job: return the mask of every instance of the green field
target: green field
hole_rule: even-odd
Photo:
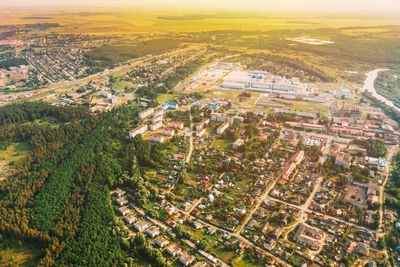
[[[0,266],[37,266],[38,263],[42,254],[42,246],[36,243],[24,242],[19,241],[11,236],[7,235],[2,237],[3,241],[0,242],[0,244],[3,248],[0,251]]]
[[[233,142],[226,140],[215,140],[211,143],[211,147],[220,150],[224,150],[224,151],[228,150],[228,151],[232,149],[232,144]]]
[[[14,162],[27,156],[31,148],[30,146],[31,145],[26,142],[23,142],[19,143],[13,143],[6,147],[8,148],[4,150],[0,150],[0,163],[4,163],[8,164],[12,162]]]

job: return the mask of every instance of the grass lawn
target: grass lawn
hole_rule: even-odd
[[[271,100],[271,99],[263,97],[259,99],[259,102],[269,103],[274,104],[283,105],[285,109],[286,108],[302,112],[308,112],[315,113],[326,114],[328,111],[328,107],[326,104],[322,103],[316,103],[301,101],[294,101],[284,100],[285,102],[290,103],[293,105],[288,104],[284,104],[280,102],[276,102]]]
[[[15,238],[3,235],[3,239],[7,239],[7,247],[3,249],[0,249],[0,266],[36,266],[43,255],[42,254],[42,244],[38,243],[24,242],[18,242]]]
[[[0,150],[0,163],[4,163],[8,164],[14,161],[20,160],[21,159],[28,155],[29,152],[31,148],[29,143],[25,142],[21,142],[19,143],[12,143],[12,144],[8,146],[6,150]]]
[[[224,248],[219,246],[214,250],[212,251],[217,257],[225,262],[228,262],[236,255],[234,251],[227,249]]]
[[[240,257],[235,258],[232,262],[232,266],[237,267],[256,267],[263,266],[263,264],[259,264],[249,261],[246,259],[244,259],[243,255],[238,256]]]
[[[211,145],[212,148],[220,150],[231,150],[232,146],[232,142],[225,140],[214,140]]]
[[[159,94],[157,97],[157,101],[161,103],[164,103],[171,102],[180,95],[176,94]]]
[[[112,85],[112,89],[117,90],[123,90],[126,88],[124,87],[130,88],[134,88],[134,87],[131,83],[126,81],[119,80],[115,82]]]

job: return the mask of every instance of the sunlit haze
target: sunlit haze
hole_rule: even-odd
[[[298,11],[306,11],[324,13],[331,13],[337,11],[346,13],[393,14],[399,14],[400,10],[400,4],[398,0],[383,0],[379,1],[365,0],[327,0],[323,1],[319,0],[309,0],[305,1],[291,0],[282,0],[278,1],[272,0],[250,0],[246,1],[236,0],[204,0],[200,1],[176,0],[148,0],[144,1],[132,0],[118,0],[114,1],[100,0],[88,0],[84,1],[76,0],[16,0],[14,1],[0,1],[0,7],[6,8],[8,7],[25,8],[65,8],[84,7],[88,8],[105,7],[146,7],[169,8],[195,8],[210,9],[233,10],[274,10],[295,12]]]

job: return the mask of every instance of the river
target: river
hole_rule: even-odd
[[[361,91],[367,91],[373,94],[371,95],[382,101],[389,106],[392,107],[398,111],[400,111],[400,108],[396,107],[393,103],[393,102],[381,95],[377,93],[377,92],[374,86],[374,83],[377,77],[379,72],[387,70],[388,69],[376,69],[367,73],[367,78],[365,79],[363,87],[362,86]]]

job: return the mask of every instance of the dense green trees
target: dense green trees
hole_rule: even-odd
[[[383,102],[372,96],[370,92],[363,92],[362,95],[364,97],[368,100],[370,101],[376,106],[381,109],[388,117],[392,119],[398,123],[400,123],[400,112],[399,112],[395,109],[387,105]]]
[[[18,123],[37,120],[35,119],[49,117],[61,122],[65,122],[72,121],[83,118],[88,115],[87,109],[82,107],[73,107],[69,106],[61,107],[56,107],[44,102],[24,102],[21,104],[13,104],[1,107],[0,108],[0,125],[4,125],[12,123]]]
[[[371,140],[361,140],[355,139],[354,142],[355,143],[366,149],[367,151],[368,156],[373,157],[385,157],[387,150],[387,149],[383,141],[379,140],[375,140],[369,139]]]
[[[100,151],[105,141],[107,133],[96,130],[84,139],[76,148],[74,152],[55,169],[45,185],[41,189],[38,195],[35,197],[31,214],[31,226],[39,230],[46,231],[50,231],[54,226],[59,217],[63,213],[63,208],[69,199],[71,192],[71,187],[75,179],[76,171],[82,162],[87,162],[93,160],[95,155],[96,151]]]
[[[388,99],[392,100],[394,104],[398,107],[400,107],[400,72],[398,68],[399,67],[397,64],[397,69],[384,71],[378,73],[378,77],[375,81],[374,85],[378,93]]]
[[[10,68],[11,67],[23,65],[27,64],[26,60],[22,58],[9,58],[5,60],[0,60],[0,68],[4,68],[9,70]]]
[[[147,245],[141,250],[121,239],[124,231],[121,226],[115,224],[109,197],[109,186],[124,184],[134,190],[133,194],[139,204],[144,204],[158,196],[157,191],[149,182],[143,170],[150,168],[157,168],[167,160],[164,152],[166,144],[150,144],[139,136],[134,139],[129,138],[127,134],[139,121],[137,114],[141,108],[133,105],[124,105],[106,113],[91,115],[79,108],[65,107],[54,109],[46,104],[42,105],[35,103],[23,103],[12,106],[15,115],[1,109],[3,124],[0,124],[0,142],[22,141],[27,142],[32,146],[31,156],[15,164],[19,172],[12,178],[0,182],[0,232],[13,232],[17,238],[27,238],[47,247],[39,264],[48,266],[55,265],[106,266],[115,264],[132,263],[133,259],[127,256],[128,251],[133,255],[140,253],[154,258],[154,265],[163,266],[167,263],[160,253]],[[43,119],[51,117],[58,121],[57,126],[52,123],[42,123]],[[66,115],[62,117],[63,111]]]
[[[176,48],[182,43],[182,40],[165,38],[163,39],[154,39],[146,41],[140,42],[135,43],[131,45],[125,45],[111,46],[111,45],[99,47],[94,48],[94,49],[86,54],[87,62],[89,66],[98,67],[107,67],[111,66],[116,63],[133,58],[135,58],[150,54],[156,54],[168,51],[168,50]]]
[[[109,199],[109,190],[106,185],[102,185],[94,181],[89,189],[86,206],[83,211],[83,218],[80,226],[78,230],[79,234],[76,239],[67,242],[67,246],[57,262],[62,265],[89,266],[109,266],[116,262],[121,253],[120,242],[120,238],[116,235],[111,234],[116,226],[114,224],[114,214]]]

